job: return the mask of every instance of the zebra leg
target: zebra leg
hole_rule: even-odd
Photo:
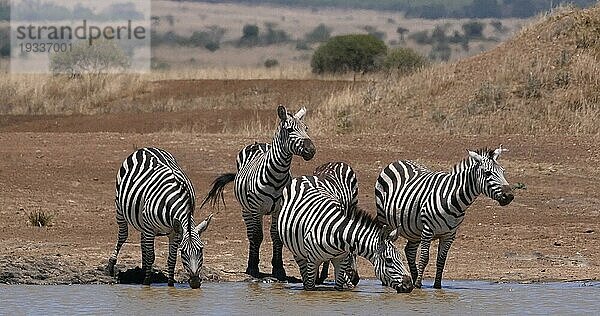
[[[315,288],[315,282],[319,264],[315,264],[317,263],[311,261],[307,261],[306,266],[306,279],[303,279],[304,287],[305,290],[314,290]]]
[[[142,232],[141,235],[142,260],[142,270],[146,273],[143,281],[143,285],[150,285],[151,281],[152,269],[155,258],[154,247],[154,241],[155,237],[152,232]]]
[[[345,287],[351,289],[354,287],[350,280],[350,279],[346,272],[350,266],[349,261],[348,263],[347,257],[340,259],[332,259],[331,262],[334,266],[335,282],[335,287],[334,285],[335,290],[342,291]],[[327,263],[328,261],[324,262]]]
[[[320,274],[316,281],[316,284],[320,285],[321,284],[326,280],[328,276],[328,272],[329,266],[330,261],[324,261],[323,264]]]
[[[284,281],[287,279],[285,270],[283,266],[282,253],[283,244],[279,235],[277,227],[278,219],[278,213],[273,212],[271,216],[270,236],[273,244],[272,270],[272,276],[276,278],[280,281]]]
[[[116,220],[119,227],[118,235],[118,239],[112,255],[109,259],[106,271],[109,275],[114,277],[116,273],[115,268],[114,270],[117,260],[118,256],[123,244],[124,244],[128,237],[128,225],[124,217],[122,212],[117,209]]]
[[[405,249],[405,254],[407,259],[411,275],[413,282],[415,282],[417,278],[418,274],[416,263],[416,256],[420,241],[412,241],[408,240],[406,245],[404,251]]]
[[[261,275],[259,269],[259,254],[260,246],[262,242],[263,238],[263,234],[262,217],[260,214],[253,214],[249,211],[243,210],[242,216],[246,225],[247,231],[247,235],[249,242],[249,255],[247,268],[246,273],[255,278],[260,278]]]
[[[294,256],[294,260],[295,260],[298,266],[301,277],[303,281],[303,284],[308,278],[308,277],[306,273],[307,271],[307,260],[303,258],[296,256]]]
[[[172,232],[169,236],[169,253],[167,262],[168,270],[168,286],[174,286],[175,281],[174,277],[175,265],[176,267],[177,252],[181,239],[179,233]]]
[[[424,272],[429,260],[429,250],[433,234],[429,232],[424,229],[422,235],[420,244],[421,250],[420,258],[418,268],[418,274],[417,278],[415,282],[415,288],[422,288],[422,280]]]
[[[441,283],[443,271],[448,252],[454,240],[454,235],[444,239],[440,239],[438,247],[438,252],[436,266],[436,275],[433,287],[437,289],[441,289]]]

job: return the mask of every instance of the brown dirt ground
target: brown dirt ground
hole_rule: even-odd
[[[28,283],[78,283],[111,281],[100,276],[116,240],[117,228],[113,204],[115,175],[122,160],[136,148],[144,146],[159,146],[172,152],[191,178],[198,193],[198,205],[211,182],[219,173],[235,171],[235,155],[247,143],[270,140],[223,133],[217,119],[225,116],[233,122],[243,122],[252,116],[271,121],[272,110],[238,109],[177,113],[137,113],[77,116],[0,117],[0,206],[0,278],[5,282]],[[311,173],[314,168],[327,161],[340,160],[349,162],[357,171],[360,185],[360,205],[374,213],[373,184],[380,170],[395,159],[414,159],[435,169],[446,169],[464,157],[466,148],[503,145],[510,150],[503,158],[508,180],[525,184],[527,189],[517,190],[514,202],[505,208],[482,196],[470,208],[449,255],[444,277],[448,279],[478,279],[528,281],[598,279],[600,270],[599,234],[600,196],[598,189],[600,152],[597,137],[575,136],[527,136],[521,135],[493,136],[414,135],[401,131],[389,136],[362,135],[314,136],[317,154],[311,162],[294,159],[292,171],[295,175]],[[239,207],[229,186],[225,193],[228,209],[215,210],[214,221],[203,237],[206,241],[205,266],[214,279],[238,281],[246,279],[247,241]],[[139,234],[130,228],[130,238],[118,258],[122,268],[131,268],[140,264]],[[30,227],[27,217],[31,211],[45,211],[54,215],[53,226],[46,228]],[[270,241],[265,218],[265,240],[263,244],[261,270],[270,272]],[[157,267],[164,269],[166,265],[166,238],[157,238]],[[165,132],[165,125],[178,129],[191,121],[202,126],[201,132]],[[288,274],[298,276],[298,271],[288,251],[284,249],[284,260]],[[372,269],[366,260],[361,259],[360,276],[373,277]],[[435,274],[435,260],[431,259],[425,275],[430,279]],[[300,81],[280,89],[309,89]],[[53,266],[44,271],[21,271],[49,263]],[[197,220],[208,215],[210,209],[195,210]],[[87,274],[88,278],[65,276],[78,273]]]

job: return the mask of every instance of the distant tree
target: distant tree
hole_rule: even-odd
[[[382,61],[386,54],[387,48],[383,41],[371,35],[363,34],[352,34],[333,37],[319,47],[312,56],[311,65],[313,72],[321,74],[326,72],[333,73],[341,73],[350,71],[361,72],[374,71],[380,69]]]
[[[243,26],[242,32],[243,34],[240,40],[240,44],[243,45],[255,45],[258,43],[259,39],[259,28],[257,25],[247,24]]]
[[[321,23],[310,32],[305,35],[305,40],[308,42],[324,42],[328,40],[330,38],[331,34],[331,28],[327,27],[325,24]]]
[[[0,0],[0,21],[6,21],[10,20],[10,10],[9,1],[7,0]]]
[[[501,21],[497,20],[494,20],[489,23],[492,27],[493,27],[495,31],[499,32],[503,32],[504,31],[504,27]]]
[[[400,40],[403,41],[405,40],[404,35],[409,32],[409,29],[400,26],[396,29],[396,33],[400,34]]]
[[[476,21],[471,21],[463,24],[462,27],[465,37],[470,38],[479,38],[483,37],[483,32],[484,24],[480,22]]]
[[[431,40],[435,42],[444,43],[448,41],[447,37],[446,36],[446,27],[438,25],[436,25],[431,35]]]
[[[267,30],[264,39],[264,43],[268,45],[276,44],[285,42],[289,41],[289,36],[285,31],[280,29],[276,29],[276,24],[274,23],[266,22],[265,26]]]

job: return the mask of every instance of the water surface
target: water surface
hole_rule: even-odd
[[[415,313],[454,314],[542,314],[600,314],[600,282],[539,283],[535,284],[495,283],[480,281],[444,281],[445,288],[441,290],[426,288],[407,294],[397,294],[393,290],[383,287],[375,280],[361,280],[357,288],[352,291],[338,292],[330,288],[322,288],[318,291],[310,292],[303,291],[301,284],[246,283],[240,282],[204,283],[200,290],[192,290],[184,283],[172,289],[163,284],[148,287],[139,285],[83,285],[61,286],[0,285],[0,314],[18,315],[27,314],[127,314],[131,315],[189,313],[234,315],[247,314],[317,314],[329,313],[382,315]]]

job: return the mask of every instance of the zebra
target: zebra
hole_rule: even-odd
[[[174,272],[176,263],[178,246],[180,247],[183,266],[189,275],[189,284],[191,288],[199,288],[201,284],[199,273],[203,263],[203,249],[204,245],[200,238],[201,234],[206,230],[213,217],[212,213],[196,227],[193,216],[195,205],[195,193],[191,182],[170,152],[157,148],[148,147],[137,150],[125,159],[118,172],[116,179],[116,220],[119,226],[117,242],[112,255],[109,260],[107,270],[110,275],[115,275],[115,265],[122,246],[128,237],[128,223],[141,233],[142,268],[145,273],[143,285],[150,285],[152,268],[155,259],[154,248],[154,240],[156,236],[168,236],[169,240],[168,271],[168,286],[174,286]]]
[[[343,290],[348,281],[344,272],[348,270],[352,253],[364,257],[374,265],[375,275],[386,285],[395,289],[398,293],[412,291],[413,283],[410,275],[403,265],[399,252],[393,243],[397,231],[392,231],[391,227],[383,225],[365,211],[355,206],[346,210],[339,198],[327,188],[326,179],[322,180],[315,176],[301,176],[294,179],[283,191],[281,208],[278,221],[278,230],[283,243],[292,253],[300,271],[305,290],[314,290],[318,266],[325,261],[331,261],[335,269],[335,290]]]
[[[314,170],[313,175],[319,178],[329,191],[336,195],[342,205],[342,209],[347,210],[357,207],[358,201],[358,183],[356,175],[351,167],[347,164],[343,162],[328,162],[318,167]],[[356,286],[360,279],[356,265],[356,254],[352,253],[349,258],[349,268],[347,273],[352,286]],[[322,284],[327,279],[329,266],[330,261],[324,261],[321,272],[316,280],[316,284]]]
[[[235,196],[242,207],[242,216],[245,223],[249,242],[249,253],[246,273],[255,278],[259,278],[264,275],[259,271],[259,252],[263,237],[263,216],[271,214],[271,222],[270,233],[273,244],[272,275],[282,281],[287,279],[282,260],[282,250],[283,246],[277,232],[277,217],[280,205],[279,200],[282,190],[291,180],[290,166],[294,155],[299,155],[306,161],[311,160],[315,154],[316,150],[314,145],[307,133],[308,128],[302,120],[306,112],[306,108],[302,108],[295,114],[289,114],[284,106],[279,105],[277,109],[279,124],[271,144],[257,143],[246,146],[239,153],[236,160],[237,168],[237,173],[225,173],[215,179],[211,189],[203,203],[210,201],[214,205],[219,199],[223,200],[223,188],[230,182],[235,181]]]
[[[481,149],[474,151],[468,151],[468,157],[455,165],[450,173],[429,171],[426,167],[410,161],[397,161],[384,168],[376,181],[375,192],[378,221],[399,229],[399,234],[407,239],[405,252],[415,286],[421,288],[423,274],[429,259],[429,250],[432,240],[439,239],[434,288],[440,289],[442,276],[448,251],[455,238],[458,227],[463,221],[466,210],[481,193],[495,200],[502,206],[508,205],[514,198],[512,190],[504,176],[504,169],[498,162],[500,155],[506,150],[501,147],[495,150]],[[421,249],[418,269],[416,263],[416,255],[419,245]]]

